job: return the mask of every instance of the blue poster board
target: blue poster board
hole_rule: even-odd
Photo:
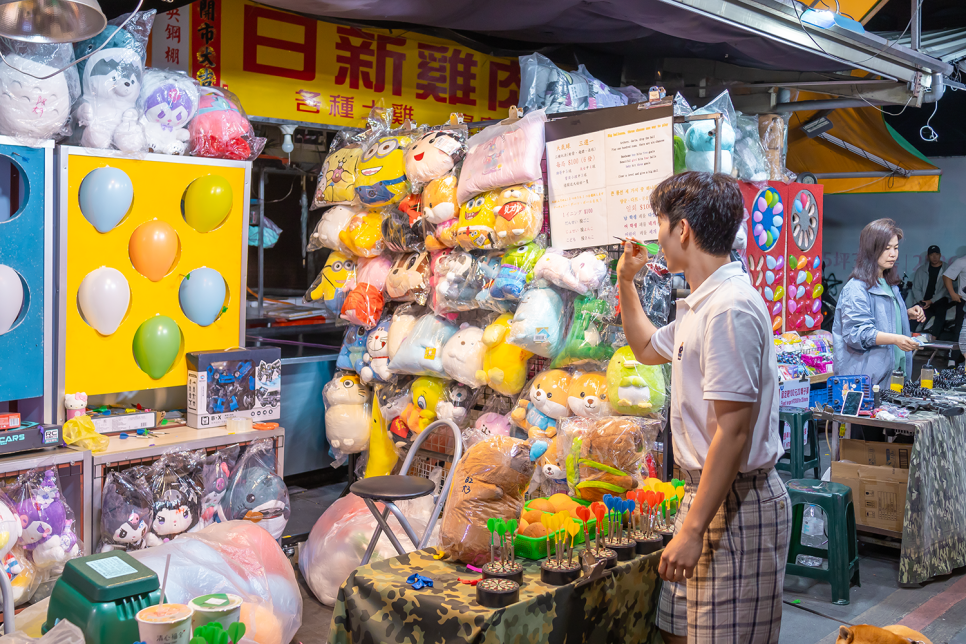
[[[23,284],[23,302],[19,315],[10,330],[0,336],[0,401],[45,397],[50,400],[50,376],[52,372],[52,353],[50,345],[50,333],[52,318],[50,289],[53,275],[51,203],[52,182],[51,171],[52,143],[45,147],[34,148],[17,145],[13,139],[0,137],[1,170],[6,174],[10,172],[11,163],[19,173],[19,187],[16,181],[16,173],[9,173],[13,180],[6,184],[7,200],[11,191],[19,197],[20,208],[15,212],[4,212],[0,225],[0,264],[8,266],[18,273]],[[44,416],[49,415],[49,405],[44,403]]]

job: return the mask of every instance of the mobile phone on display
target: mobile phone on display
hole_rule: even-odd
[[[864,396],[864,392],[860,391],[850,391],[846,393],[841,410],[841,415],[854,416],[858,416]]]

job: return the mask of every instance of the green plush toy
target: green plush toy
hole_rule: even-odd
[[[673,135],[673,170],[674,174],[680,174],[687,171],[687,168],[685,160],[687,149],[683,138],[677,135]]]
[[[574,313],[573,320],[562,350],[553,360],[551,367],[558,368],[588,362],[609,360],[614,353],[614,349],[605,339],[605,319],[610,310],[610,306],[606,301],[587,296],[579,296],[574,302]]]
[[[666,401],[666,383],[663,365],[652,366],[638,363],[629,345],[616,350],[610,361],[607,371],[607,394],[610,403],[619,414],[641,416],[660,412]]]

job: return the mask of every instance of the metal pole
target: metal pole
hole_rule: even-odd
[[[717,173],[720,171],[721,163],[721,140],[722,124],[723,118],[721,114],[714,115],[715,125],[715,147],[714,168],[714,172]]]
[[[920,51],[921,39],[921,27],[920,6],[921,0],[911,0],[911,48],[916,51]]]
[[[263,314],[264,294],[264,237],[265,195],[266,173],[263,168],[260,173],[259,182],[259,211],[258,234],[258,247],[257,251],[258,263],[257,311],[257,317],[261,318]]]

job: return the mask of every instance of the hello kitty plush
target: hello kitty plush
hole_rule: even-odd
[[[44,569],[64,562],[80,553],[77,538],[72,529],[73,520],[67,515],[67,508],[61,498],[55,470],[46,470],[40,486],[33,488],[27,487],[28,495],[18,503],[17,508],[23,530],[20,541],[36,567]]]
[[[186,126],[198,109],[199,93],[196,84],[185,75],[150,68],[144,75],[140,99],[143,111],[140,121],[146,136],[148,148],[153,152],[172,155],[181,155],[185,153],[189,136]]]
[[[66,412],[66,420],[85,415],[88,399],[87,394],[83,392],[79,392],[74,394],[66,394],[64,403]]]
[[[40,77],[48,76],[58,70],[45,64],[14,54],[6,54],[7,59],[11,65],[0,63],[0,134],[14,136],[42,139],[51,138],[61,133],[70,116],[71,99],[66,73],[60,73],[44,80],[39,80],[18,71],[15,67]]]
[[[143,130],[138,121],[137,101],[140,95],[143,72],[143,62],[137,53],[127,48],[106,48],[97,52],[87,60],[82,81],[83,97],[74,113],[79,126],[85,128],[80,142],[84,147],[109,148],[112,144],[122,151],[135,152],[144,150],[147,145]]]

